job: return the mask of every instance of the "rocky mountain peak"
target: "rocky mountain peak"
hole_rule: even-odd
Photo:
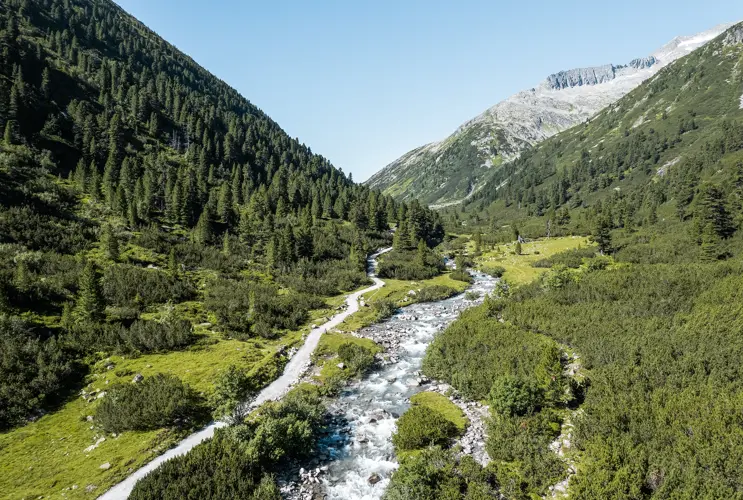
[[[658,62],[656,58],[652,55],[646,57],[633,59],[627,66],[637,69],[641,69],[648,68],[652,66]]]
[[[726,46],[730,46],[743,43],[743,23],[739,23],[730,30],[728,32],[722,43]]]
[[[549,88],[557,90],[572,87],[588,85],[594,85],[607,82],[613,80],[616,75],[616,70],[614,66],[610,64],[601,66],[589,68],[580,68],[563,71],[553,74],[547,77],[546,83]]]

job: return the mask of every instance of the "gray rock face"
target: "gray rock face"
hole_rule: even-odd
[[[632,60],[627,66],[637,69],[641,69],[648,68],[652,66],[658,62],[654,56],[647,56],[649,57],[637,58]]]
[[[743,23],[740,23],[728,32],[723,42],[724,46],[730,46],[739,44],[743,44]]]
[[[547,78],[547,84],[549,88],[556,90],[587,85],[594,85],[611,81],[616,77],[616,71],[614,66],[610,64],[602,66],[590,68],[581,68],[564,71],[551,75]]]

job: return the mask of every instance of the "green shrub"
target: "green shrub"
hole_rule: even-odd
[[[373,352],[369,349],[363,346],[351,342],[347,342],[340,345],[338,349],[338,358],[344,363],[348,369],[357,374],[362,374],[370,368],[374,363],[375,358]]]
[[[199,498],[216,500],[229,498],[253,500],[277,500],[281,498],[272,475],[279,472],[279,465],[289,460],[298,460],[304,458],[315,449],[318,435],[322,428],[324,410],[316,388],[302,385],[289,392],[281,402],[269,402],[259,408],[248,421],[216,431],[213,438],[197,446],[185,455],[170,460],[138,482],[129,498],[133,500]]]
[[[465,300],[469,301],[473,301],[477,300],[481,296],[480,292],[476,291],[467,291],[465,294]]]
[[[442,259],[432,251],[427,251],[422,259],[418,252],[413,251],[395,250],[384,255],[381,259],[379,263],[377,272],[380,277],[385,278],[404,280],[423,280],[432,278],[440,274],[444,269],[444,265]]]
[[[396,313],[399,308],[396,302],[392,300],[388,299],[382,299],[372,303],[372,308],[375,313],[375,321],[381,321],[388,318],[392,316]]]
[[[494,382],[489,394],[490,407],[498,414],[509,416],[521,416],[534,413],[541,406],[543,398],[543,393],[534,379],[520,377],[509,375],[498,377]]]
[[[427,286],[418,291],[415,296],[416,302],[432,302],[442,300],[450,297],[458,293],[456,289],[443,285],[433,285],[431,286]]]
[[[505,267],[495,265],[495,266],[486,264],[480,267],[480,270],[486,274],[496,278],[501,278],[506,271]]]
[[[169,426],[190,427],[197,425],[204,421],[206,414],[203,401],[189,386],[173,375],[157,374],[138,383],[116,384],[110,387],[96,411],[96,419],[107,432],[121,432],[127,430],[151,430]]]
[[[54,393],[68,387],[71,381],[70,377],[75,372],[71,354],[56,337],[40,335],[35,326],[25,321],[0,314],[0,431],[19,424],[33,412],[47,407],[55,402]]]
[[[588,247],[584,248],[577,248],[558,253],[548,258],[539,260],[533,263],[531,267],[544,268],[550,268],[557,265],[561,265],[569,268],[576,269],[580,267],[586,259],[590,259],[596,255],[596,247]]]
[[[170,302],[179,302],[193,297],[194,291],[188,284],[175,278],[171,275],[162,271],[154,269],[145,269],[134,266],[121,264],[107,266],[104,272],[102,284],[104,296],[109,304],[119,306],[150,306],[148,305]]]
[[[554,411],[548,410],[524,417],[497,415],[490,420],[487,427],[488,435],[486,446],[489,455],[494,461],[512,463],[518,466],[525,489],[544,493],[547,487],[558,482],[564,477],[565,465],[555,453],[550,450],[549,445],[560,435],[561,420]]]
[[[423,362],[423,370],[426,375],[434,379],[446,381],[467,397],[476,400],[483,400],[487,398],[495,380],[504,375],[517,375],[526,377],[542,370],[538,367],[556,363],[559,367],[559,353],[553,351],[554,341],[533,333],[527,332],[508,324],[501,323],[495,318],[488,316],[486,307],[478,307],[463,312],[458,320],[437,336],[427,350]],[[548,373],[545,369],[539,379],[540,385],[547,386],[553,376],[559,381],[563,380],[561,373]]]
[[[471,457],[466,455],[457,460],[451,451],[434,447],[425,449],[404,459],[399,468],[394,474],[388,487],[383,496],[383,500],[427,500],[456,499],[481,500],[498,498],[498,480],[490,467],[484,469]]]
[[[457,429],[455,425],[438,412],[429,408],[418,406],[412,406],[397,421],[397,430],[392,438],[396,451],[409,451],[437,445],[447,447],[452,437],[457,435]]]
[[[245,280],[219,280],[208,288],[206,296],[205,307],[216,315],[221,326],[229,333],[237,338],[243,339],[257,336],[272,338],[278,335],[277,329],[295,330],[308,320],[308,310],[321,308],[326,304],[318,297],[302,293],[279,294],[277,286],[249,282]]]
[[[451,278],[455,280],[460,281],[467,283],[471,283],[473,280],[472,276],[465,270],[455,269],[450,275]]]
[[[610,258],[603,256],[597,256],[587,261],[587,270],[590,272],[598,271],[606,269],[610,263]]]

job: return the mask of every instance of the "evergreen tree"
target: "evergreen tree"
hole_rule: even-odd
[[[7,120],[4,133],[4,143],[6,146],[10,146],[16,143],[17,132],[17,126],[15,120]]]
[[[118,239],[114,232],[113,228],[108,224],[104,226],[102,238],[103,248],[107,258],[114,261],[118,261],[120,257],[120,248]]]
[[[15,271],[13,277],[13,285],[18,291],[22,293],[26,293],[30,290],[31,282],[30,272],[27,264],[25,260],[20,259],[17,263]]]
[[[168,257],[168,269],[175,277],[179,276],[180,272],[180,267],[177,261],[175,250],[176,249],[171,247]]]
[[[592,241],[598,245],[599,251],[602,255],[610,251],[612,243],[611,232],[611,225],[609,217],[600,214],[597,219],[593,233],[591,237]]]
[[[421,267],[426,267],[428,249],[423,239],[420,239],[417,248],[417,252],[416,263]]]
[[[701,237],[701,241],[702,259],[707,262],[718,260],[720,253],[720,237],[717,232],[713,223],[712,222],[708,222],[703,229]]]
[[[732,219],[725,203],[722,191],[718,186],[712,185],[706,185],[700,193],[698,206],[696,214],[697,224],[704,232],[710,223],[718,237],[723,238],[727,238],[731,236],[735,230]]]
[[[97,267],[90,259],[86,263],[79,281],[78,294],[75,312],[76,319],[80,322],[97,322],[104,318],[105,305]]]
[[[194,230],[194,237],[195,241],[203,245],[206,245],[212,242],[214,235],[213,220],[208,206],[206,206],[200,216],[197,224]]]

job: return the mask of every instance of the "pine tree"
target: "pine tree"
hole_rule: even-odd
[[[522,255],[523,249],[522,250],[522,245],[520,241],[516,241],[515,247],[515,251],[516,255]]]
[[[702,232],[701,244],[702,258],[703,260],[708,262],[718,260],[720,253],[720,238],[712,222],[708,222],[705,226]]]
[[[45,67],[42,74],[41,91],[43,97],[48,100],[50,96],[50,77],[49,68]]]
[[[599,215],[591,238],[593,242],[598,243],[599,251],[602,255],[610,251],[612,243],[611,232],[611,225],[609,217],[605,215]]]
[[[475,252],[479,253],[480,252],[481,252],[482,239],[481,234],[480,232],[475,232],[473,236],[473,240],[475,245]]]
[[[90,259],[86,264],[84,269],[80,277],[77,302],[75,312],[75,316],[78,322],[93,322],[102,320],[104,318],[105,306],[99,277],[97,267]]]
[[[29,291],[31,282],[30,273],[27,263],[23,260],[18,260],[14,274],[13,279],[13,285],[18,291],[22,293],[26,293]]]
[[[231,247],[229,231],[228,233],[226,230],[223,236],[222,249],[223,254],[227,256],[231,255]]]
[[[178,264],[176,256],[175,249],[171,247],[168,257],[168,269],[175,277],[179,276],[180,272],[180,267]]]
[[[417,249],[417,253],[416,262],[420,267],[426,267],[426,263],[427,259],[428,249],[423,239],[420,239],[418,243]]]
[[[722,191],[720,188],[714,185],[706,185],[700,194],[698,208],[695,216],[697,220],[697,224],[702,230],[706,230],[708,224],[712,224],[714,230],[718,237],[723,238],[728,238],[734,233],[735,229],[732,219],[725,203]]]
[[[120,257],[120,250],[119,241],[111,225],[106,224],[104,227],[102,238],[102,244],[107,258],[114,261],[118,261]]]
[[[11,146],[16,143],[17,132],[16,134],[17,127],[15,120],[7,120],[4,133],[4,144],[7,146]]]
[[[203,245],[211,244],[214,234],[213,223],[211,214],[207,205],[202,212],[194,231],[194,237],[197,242]]]

